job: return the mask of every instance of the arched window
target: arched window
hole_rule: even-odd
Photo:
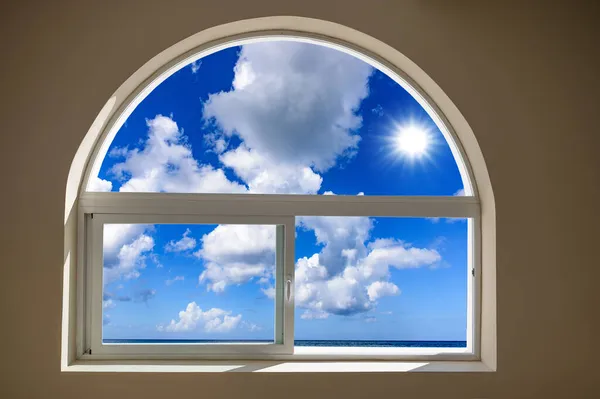
[[[372,57],[332,42],[280,34],[236,40],[190,52],[160,69],[154,77],[135,91],[104,128],[86,173],[79,200],[79,225],[81,278],[78,350],[86,356],[197,357],[357,356],[398,357],[446,355],[467,358],[478,355],[480,206],[473,177],[452,127],[439,110],[408,78]]]

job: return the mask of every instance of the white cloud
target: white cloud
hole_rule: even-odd
[[[350,156],[356,151],[360,137],[352,132],[361,126],[362,120],[356,112],[361,102],[368,94],[368,79],[373,69],[367,64],[342,52],[316,45],[294,42],[263,42],[244,45],[234,70],[235,75],[232,90],[211,95],[204,106],[204,118],[213,118],[227,136],[238,135],[247,147],[268,159],[269,164],[312,167],[317,171],[324,171],[333,166],[339,157]]]
[[[196,240],[192,237],[188,236],[191,234],[191,230],[188,228],[184,233],[181,239],[177,241],[170,241],[165,247],[165,252],[183,252],[191,250],[196,247]]]
[[[364,244],[369,237],[369,233],[373,226],[371,218],[366,217],[300,217],[296,220],[300,226],[305,229],[314,231],[317,243],[325,246],[319,255],[321,263],[326,265],[330,274],[336,274],[342,271],[346,265],[357,259],[364,257],[366,254],[366,248]],[[331,193],[328,195],[335,195]]]
[[[228,151],[220,156],[220,161],[226,166],[232,169],[248,186],[249,192],[253,193],[270,194],[316,194],[320,188],[323,178],[309,167],[295,164],[285,163],[278,164],[267,158],[259,154],[257,151],[248,149],[245,145],[241,145],[234,150]]]
[[[367,291],[370,301],[376,301],[380,298],[386,296],[398,295],[400,292],[399,288],[394,284],[390,282],[384,281],[376,281],[372,283],[367,287]]]
[[[148,255],[150,256],[149,257],[152,261],[155,264],[156,268],[163,268],[163,266],[159,259],[157,254],[156,253],[152,253]]]
[[[330,314],[341,315],[350,315],[371,310],[382,297],[401,294],[399,288],[389,280],[391,268],[401,269],[431,266],[442,260],[437,250],[413,247],[401,241],[392,239],[377,239],[369,243],[372,222],[369,218],[357,217],[302,217],[300,221],[300,226],[315,231],[316,241],[324,246],[321,252],[297,260],[295,280],[296,289],[295,293],[296,305],[305,310],[301,317],[305,319],[327,318]]]
[[[345,275],[338,275],[328,276],[327,268],[319,262],[319,254],[315,254],[310,258],[302,258],[298,260],[296,268],[296,306],[307,309],[306,313],[301,316],[305,318],[326,318],[329,314],[346,315],[367,311],[371,309],[373,304],[368,297],[364,282]]]
[[[184,281],[185,279],[185,277],[183,276],[176,276],[172,279],[167,279],[165,282],[167,286],[169,286],[178,281]]]
[[[232,317],[232,312],[217,308],[212,308],[204,312],[195,302],[191,302],[187,306],[185,310],[179,312],[179,321],[172,320],[168,325],[161,325],[157,326],[158,331],[175,332],[186,332],[200,330],[207,332],[218,332],[223,333],[228,332],[236,328],[239,324],[242,318],[241,314]]]
[[[199,277],[199,283],[207,283],[207,289],[216,292],[223,292],[228,285],[237,284],[243,284],[255,278],[269,278],[273,273],[275,258],[275,251],[276,235],[275,226],[263,225],[220,225],[202,237],[202,248],[195,253],[196,256],[203,259],[205,269]]]
[[[256,75],[253,70],[251,62],[244,61],[240,56],[240,59],[234,68],[234,80],[232,85],[235,90],[244,90],[246,87],[254,82],[256,78]]]
[[[399,240],[387,239],[378,239],[369,245],[370,251],[368,255],[359,265],[367,272],[377,276],[383,275],[384,271],[387,272],[388,267],[393,267],[398,269],[411,268],[417,268],[426,265],[433,265],[441,261],[441,257],[437,250],[411,247]]]
[[[142,234],[148,227],[148,225],[136,224],[104,224],[103,241],[103,250],[105,262],[112,262],[116,260],[116,256],[123,245],[131,243],[133,239]]]
[[[329,313],[323,311],[313,310],[306,310],[300,315],[301,319],[309,320],[316,319],[325,319],[329,317]]]
[[[464,188],[462,188],[458,190],[452,195],[455,196],[463,196],[465,195],[465,191]]]
[[[111,170],[116,177],[124,181],[119,190],[123,192],[174,192],[178,193],[193,192],[216,193],[238,193],[245,192],[246,188],[242,185],[227,179],[222,169],[216,169],[210,165],[199,164],[197,160],[193,158],[192,151],[175,121],[168,117],[157,115],[154,119],[146,121],[149,129],[147,140],[141,149],[134,149],[124,152],[125,161],[114,165]]]
[[[262,329],[262,327],[254,323],[249,322],[245,321],[242,321],[242,326],[248,330],[248,331],[253,332],[261,331]]]
[[[118,252],[115,263],[108,263],[105,259],[104,270],[104,283],[107,284],[122,278],[127,279],[136,278],[140,276],[139,269],[144,269],[146,256],[154,247],[154,239],[146,234],[142,234],[131,243],[123,245]]]
[[[116,147],[112,148],[108,154],[111,157],[116,158],[123,157],[127,156],[130,147],[126,146],[124,147]]]
[[[376,115],[380,117],[384,115],[385,113],[382,106],[379,103],[377,106],[371,109],[371,112]]]
[[[196,60],[190,64],[190,68],[192,73],[195,74],[198,72],[202,63],[202,61],[200,60]]]
[[[228,147],[229,143],[222,134],[215,133],[208,133],[203,136],[205,144],[210,147],[209,151],[218,154],[222,154]]]
[[[108,299],[108,300],[103,301],[103,309],[108,309],[113,308],[117,305],[116,304],[112,299]]]
[[[92,177],[91,177],[89,182],[88,183],[87,191],[96,192],[110,192],[112,189],[112,182],[108,181],[109,180],[104,180],[96,176]]]
[[[275,293],[275,289],[273,286],[269,286],[265,288],[261,288],[261,291],[270,299],[274,299],[276,292]]]
[[[105,224],[103,234],[104,284],[108,284],[122,278],[129,279],[139,277],[139,270],[145,267],[145,257],[156,258],[156,256],[150,252],[153,246],[153,238],[144,232],[151,230],[151,226],[139,224]],[[145,249],[147,245],[149,249]]]

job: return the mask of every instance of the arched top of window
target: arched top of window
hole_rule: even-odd
[[[447,125],[434,109],[407,81],[365,56],[326,43],[286,37],[236,42],[195,55],[166,71],[141,92],[120,117],[110,126],[88,177],[86,191],[200,193],[311,194],[440,196],[473,195],[471,180],[457,144]]]

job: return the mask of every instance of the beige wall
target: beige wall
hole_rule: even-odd
[[[592,1],[560,6],[549,0],[540,7],[529,5],[496,5],[483,1],[286,1],[282,0],[156,1],[28,1],[0,5],[0,87],[1,91],[0,156],[3,207],[0,260],[0,357],[0,398],[229,397],[292,398],[461,397],[515,398],[520,397],[599,397],[598,340],[599,299],[595,285],[600,261],[596,258],[600,172],[598,130],[595,118],[599,110],[600,34],[594,24],[600,10]],[[240,374],[61,374],[60,357],[64,191],[70,163],[85,133],[111,93],[142,64],[167,47],[204,28],[240,19],[270,15],[295,15],[325,19],[358,29],[394,46],[423,68],[455,102],[474,130],[485,156],[495,193],[497,210],[498,372],[477,374]]]

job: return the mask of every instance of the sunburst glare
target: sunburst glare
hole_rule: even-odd
[[[394,136],[397,151],[412,158],[419,157],[427,154],[430,143],[430,138],[427,129],[421,126],[413,124],[402,126],[400,126]]]
[[[385,135],[381,136],[385,144],[381,149],[385,153],[381,159],[391,164],[401,163],[413,167],[419,164],[423,165],[436,163],[433,156],[442,142],[440,142],[435,125],[419,118],[412,117],[408,117],[401,121],[393,121],[385,131]]]

